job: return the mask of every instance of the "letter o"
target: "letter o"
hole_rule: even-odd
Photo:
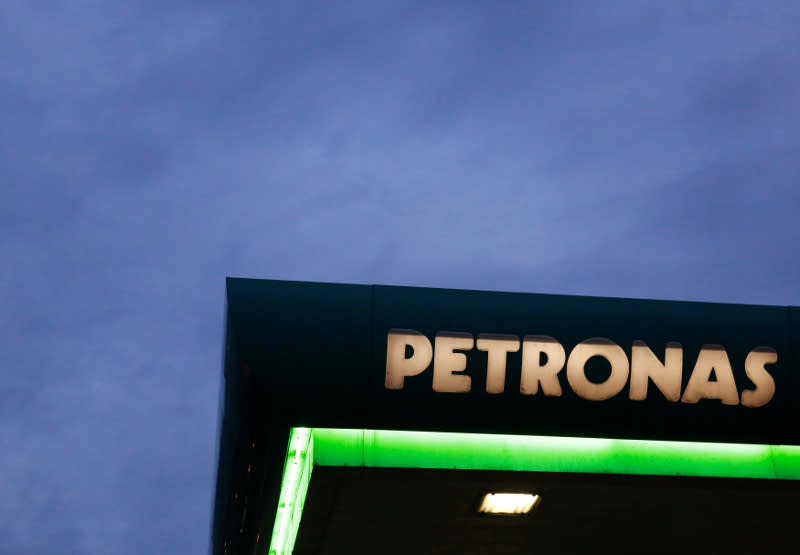
[[[629,374],[629,362],[625,351],[617,344],[605,338],[591,338],[577,344],[570,354],[567,363],[567,379],[572,389],[581,397],[588,400],[599,401],[606,400],[618,394],[624,387],[627,382]],[[596,356],[604,357],[611,365],[611,373],[607,380],[599,384],[591,382],[585,375],[585,366],[588,360]]]

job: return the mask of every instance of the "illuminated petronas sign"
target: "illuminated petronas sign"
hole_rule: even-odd
[[[244,374],[264,395],[264,406],[298,425],[353,429],[396,430],[732,443],[800,445],[800,318],[800,307],[626,299],[386,286],[231,279],[228,284],[230,357],[249,371]]]
[[[628,398],[635,401],[645,401],[651,381],[667,401],[694,404],[706,399],[718,400],[727,405],[742,405],[746,407],[760,407],[770,403],[775,393],[775,382],[767,366],[777,362],[778,356],[775,348],[764,346],[751,349],[744,360],[744,371],[749,384],[737,384],[725,345],[703,344],[695,360],[684,360],[684,349],[678,341],[664,344],[662,359],[642,340],[633,340],[629,358],[622,346],[606,338],[596,337],[579,342],[568,354],[563,345],[553,337],[541,335],[526,335],[520,340],[516,335],[478,334],[476,339],[471,333],[443,331],[436,333],[432,341],[419,331],[407,329],[390,329],[387,336],[385,375],[385,389],[403,390],[405,378],[422,374],[432,366],[431,386],[434,391],[444,393],[469,393],[472,388],[472,377],[464,373],[470,352],[476,350],[486,352],[486,393],[501,394],[507,392],[506,375],[508,353],[521,351],[519,394],[529,396],[561,397],[563,393],[561,375],[566,367],[566,383],[579,397],[592,401],[603,401],[619,395],[628,384]],[[596,357],[604,359],[610,368],[609,376],[600,383],[588,379],[586,369],[587,362]],[[685,387],[681,390],[685,371],[689,372]]]

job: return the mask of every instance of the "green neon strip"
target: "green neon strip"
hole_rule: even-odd
[[[365,467],[494,470],[611,474],[777,479],[800,480],[800,446],[700,443],[579,438],[349,429],[293,428],[291,434],[279,504],[269,554],[291,554],[299,525],[312,466],[350,466]]]
[[[313,466],[313,459],[314,455],[312,431],[307,428],[293,428],[291,432],[284,469],[278,507],[268,554],[273,555],[290,555],[293,550]]]
[[[800,446],[779,446],[744,444],[728,444],[527,436],[360,430],[315,429],[313,433],[316,452],[314,464],[320,466],[353,466],[410,468],[496,470],[647,475],[676,475],[736,478],[800,479]]]

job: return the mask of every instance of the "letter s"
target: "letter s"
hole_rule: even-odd
[[[775,389],[775,383],[773,378],[766,370],[765,365],[775,363],[778,358],[776,351],[769,347],[759,347],[749,352],[745,362],[745,371],[748,378],[752,381],[756,388],[753,390],[743,390],[741,397],[741,404],[748,407],[759,407],[768,403],[774,395]]]

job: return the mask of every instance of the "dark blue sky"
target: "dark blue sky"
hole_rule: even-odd
[[[0,3],[0,427],[0,554],[199,554],[207,551],[215,472],[225,276],[434,286],[556,293],[800,305],[797,213],[800,207],[800,3],[787,2],[466,2],[36,1],[8,0]]]

